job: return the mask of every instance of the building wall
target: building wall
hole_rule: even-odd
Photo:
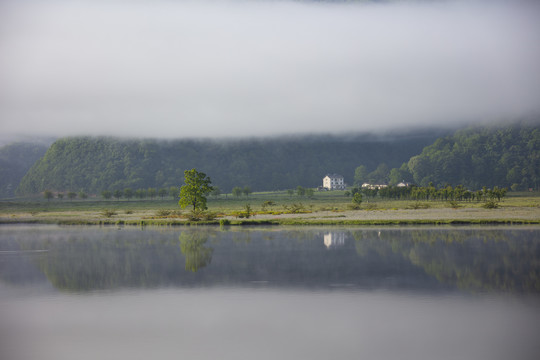
[[[326,176],[323,180],[323,187],[324,187],[330,190],[340,189],[344,189],[345,187],[344,178],[342,177],[332,177]]]

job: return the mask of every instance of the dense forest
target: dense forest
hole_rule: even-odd
[[[540,183],[540,125],[522,123],[509,126],[473,127],[460,130],[451,135],[445,136],[438,139],[432,144],[424,148],[420,154],[412,157],[398,168],[391,168],[383,163],[370,172],[368,167],[361,164],[356,168],[354,178],[354,185],[360,187],[362,183],[395,185],[403,181],[425,187],[434,186],[439,189],[445,188],[449,185],[454,186],[461,185],[470,190],[477,190],[484,187],[491,188],[498,187],[513,190],[538,190]]]
[[[46,153],[48,146],[41,144],[22,143],[15,143],[1,147],[0,150],[0,198],[5,198],[14,196],[16,190],[22,178],[37,160],[38,160]]]
[[[447,184],[456,185],[461,184],[473,190],[478,189],[484,186],[491,188],[497,186],[517,190],[539,189],[540,181],[540,125],[515,125],[507,127],[473,128],[458,131],[453,135],[439,138],[431,145],[425,148],[419,155],[412,157],[402,169],[408,169],[410,180],[419,185],[425,186],[431,183],[440,186]],[[407,177],[406,171],[402,176]]]
[[[34,165],[22,180],[17,191],[20,195],[36,194],[47,189],[54,191],[84,191],[90,194],[98,194],[102,191],[130,188],[136,189],[153,187],[158,188],[182,185],[185,170],[195,168],[209,175],[213,183],[225,192],[230,192],[234,186],[249,186],[253,191],[288,189],[299,186],[314,187],[321,185],[325,173],[340,173],[352,184],[354,170],[360,163],[374,169],[381,161],[391,166],[397,166],[419,152],[440,135],[440,131],[428,131],[424,133],[404,135],[397,137],[377,137],[372,135],[344,136],[310,136],[300,137],[219,141],[215,140],[183,140],[169,141],[147,140],[124,140],[113,138],[96,138],[84,137],[60,139],[53,143],[43,158]]]

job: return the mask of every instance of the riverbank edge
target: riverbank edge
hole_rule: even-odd
[[[67,226],[85,225],[92,226],[103,226],[107,225],[126,226],[196,226],[200,225],[221,226],[272,226],[289,225],[299,226],[303,225],[310,226],[314,225],[321,226],[343,226],[356,225],[360,226],[411,225],[536,225],[540,224],[540,219],[536,219],[532,220],[528,219],[392,219],[366,220],[356,219],[342,220],[334,219],[330,220],[312,219],[300,219],[254,219],[232,220],[186,221],[159,219],[118,220],[110,219],[88,220],[75,219],[0,219],[0,225],[33,224],[43,224]]]

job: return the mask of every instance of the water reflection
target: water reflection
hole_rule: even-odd
[[[209,247],[205,247],[205,245],[208,240],[209,235],[205,232],[199,232],[183,232],[179,237],[181,251],[185,256],[185,269],[189,271],[195,272],[211,263],[213,248]]]
[[[539,292],[540,228],[383,228],[268,228],[220,230],[216,228],[101,228],[28,226],[24,227],[0,227],[0,359],[180,359],[329,359],[470,359],[481,360],[536,359],[540,350],[537,339],[540,329]]]
[[[540,292],[540,243],[537,231],[493,230],[482,231],[466,229],[458,231],[430,231],[420,230],[375,232],[371,231],[353,231],[357,253],[362,257],[370,256],[374,253],[386,258],[391,254],[398,254],[411,263],[423,269],[425,273],[434,277],[441,283],[455,286],[461,289],[480,291],[502,290],[509,292]]]
[[[441,291],[540,293],[540,228],[464,228],[412,229],[408,228],[370,229],[342,229],[331,231],[323,229],[258,229],[221,231],[216,228],[199,228],[186,230],[166,229],[149,229],[74,228],[28,227],[24,228],[4,228],[0,236],[0,281],[15,285],[47,281],[58,289],[70,291],[84,291],[102,289],[175,286],[181,287],[225,285],[230,286],[251,286],[256,283],[274,287],[319,288],[332,289],[342,283],[353,289],[375,289]]]
[[[328,232],[324,234],[324,243],[327,248],[342,246],[345,244],[345,232]]]

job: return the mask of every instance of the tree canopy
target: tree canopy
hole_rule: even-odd
[[[207,208],[206,204],[207,200],[206,196],[211,193],[213,189],[210,178],[204,172],[199,172],[195,169],[194,169],[184,171],[185,179],[185,184],[180,189],[180,197],[179,204],[182,208],[186,208],[188,206],[193,206],[193,211],[200,210],[206,210]]]
[[[518,125],[516,126],[474,128],[458,131],[454,135],[440,138],[431,145],[427,147],[418,155],[411,158],[406,166],[415,183],[422,186],[426,186],[431,182],[439,186],[461,184],[471,189],[478,189],[484,186],[491,188],[495,186],[525,190],[530,188],[538,190],[540,182],[540,126]],[[403,178],[407,178],[403,165],[399,170]]]

